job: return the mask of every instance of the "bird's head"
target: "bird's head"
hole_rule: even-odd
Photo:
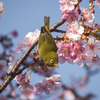
[[[47,56],[45,60],[47,61],[45,61],[46,63],[45,64],[50,67],[56,67],[54,66],[59,67],[58,64],[58,54],[57,56],[56,52],[51,52],[46,55]]]

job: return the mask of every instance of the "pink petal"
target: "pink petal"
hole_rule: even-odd
[[[45,89],[44,92],[49,95],[50,93],[51,92],[47,89]]]
[[[39,83],[35,84],[35,87],[39,87],[42,86],[42,83]]]
[[[44,87],[41,87],[37,89],[37,93],[40,94],[42,93],[44,89],[42,88]]]
[[[66,59],[65,58],[61,56],[61,58],[59,55],[58,60],[60,64],[67,62],[66,61]]]
[[[54,74],[52,77],[53,80],[55,81],[59,81],[61,79],[61,75],[59,74]]]

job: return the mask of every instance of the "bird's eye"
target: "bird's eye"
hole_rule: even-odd
[[[50,59],[50,63],[53,63],[53,59]]]

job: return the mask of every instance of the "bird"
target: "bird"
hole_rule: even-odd
[[[39,56],[41,60],[42,60],[44,64],[50,67],[56,67],[54,66],[59,67],[58,64],[58,58],[57,51],[57,47],[53,38],[49,30],[49,25],[50,17],[46,17],[45,15],[44,20],[44,25],[45,26],[41,27],[41,30],[38,42]]]

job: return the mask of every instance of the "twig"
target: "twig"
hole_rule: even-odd
[[[23,62],[28,56],[32,49],[34,49],[34,47],[38,44],[38,40],[40,38],[37,38],[37,40],[30,46],[19,60],[15,65],[11,72],[12,73],[8,76],[7,77],[6,79],[0,87],[0,93],[3,91],[12,80],[16,75],[16,73],[18,69]],[[53,33],[53,29],[54,30],[65,22],[65,20],[61,20],[58,22],[49,29],[51,33],[52,31]]]
[[[16,75],[21,74],[23,70],[29,67],[30,66],[34,66],[43,64],[44,63],[39,61],[37,62],[32,62],[32,63],[25,66],[16,73]]]
[[[64,37],[59,38],[61,37],[57,37],[52,39],[59,41],[60,40],[64,40]]]
[[[63,24],[66,20],[61,20],[58,22],[49,29],[50,32],[52,32],[58,27]]]
[[[63,30],[54,29],[56,30],[53,30],[54,32],[65,33],[67,32]]]

